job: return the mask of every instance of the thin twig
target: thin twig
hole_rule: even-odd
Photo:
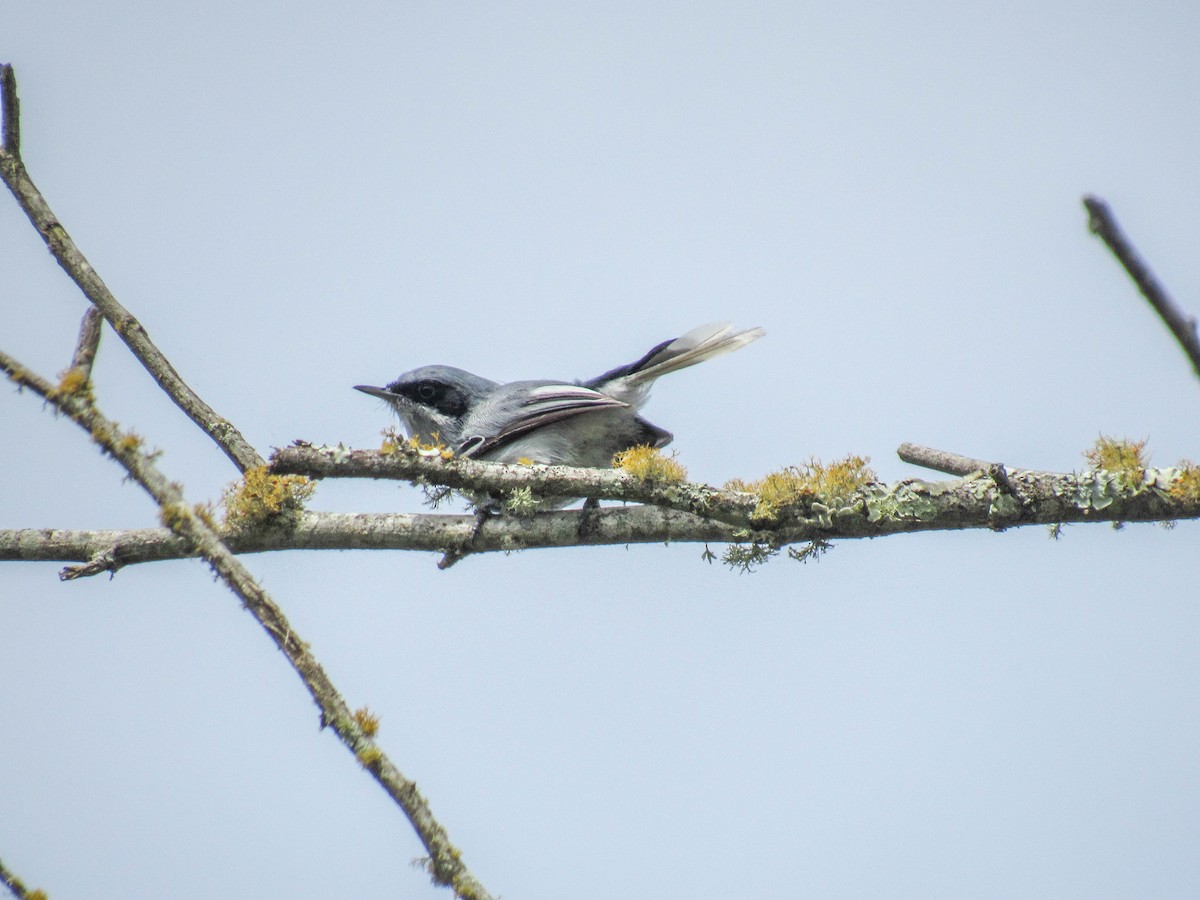
[[[1089,214],[1089,229],[1102,239],[1133,280],[1140,291],[1172,333],[1191,363],[1196,376],[1200,376],[1200,337],[1197,333],[1197,321],[1178,306],[1155,276],[1121,229],[1107,203],[1098,197],[1087,195],[1082,200]]]
[[[900,459],[911,464],[952,475],[965,476],[977,471],[988,471],[994,464],[988,461],[966,457],[962,455],[909,443],[902,443],[896,451]]]
[[[85,312],[81,323],[79,335],[71,364],[71,368],[81,373],[86,383],[91,380],[91,374],[101,335],[101,328],[103,321],[103,317],[98,308],[91,305]]]
[[[20,140],[20,107],[14,71],[10,64],[0,64],[0,106],[3,118],[2,133],[2,141],[0,141],[0,149],[5,154],[19,160],[21,155]]]
[[[321,721],[332,728],[345,745],[403,810],[430,854],[430,872],[436,883],[451,886],[459,896],[482,899],[489,896],[462,862],[459,854],[412,780],[407,779],[361,729],[352,712],[305,643],[297,637],[280,608],[240,562],[202,515],[187,503],[179,486],[165,477],[154,464],[152,455],[141,450],[142,440],[105,417],[91,401],[88,391],[62,392],[0,350],[0,367],[17,385],[30,388],[85,430],[106,454],[114,458],[159,504],[161,521],[200,555],[253,615],[293,666],[321,711]]]
[[[473,526],[467,537],[461,542],[447,549],[437,564],[438,569],[443,571],[452,567],[475,551],[481,532],[489,520],[499,514],[485,506],[477,509]]]
[[[265,464],[263,459],[232,424],[219,415],[190,388],[150,338],[138,320],[118,302],[62,226],[29,176],[18,153],[8,151],[8,143],[0,154],[0,175],[61,266],[91,302],[97,307],[137,358],[177,406],[211,438],[242,471]],[[2,96],[5,140],[13,138],[13,146],[18,146],[18,100],[11,67],[4,67]]]
[[[44,891],[28,889],[22,880],[18,877],[0,860],[0,883],[7,887],[18,900],[31,900],[35,897],[39,897],[45,900],[46,895]]]

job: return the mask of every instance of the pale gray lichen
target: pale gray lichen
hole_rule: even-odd
[[[930,497],[939,496],[947,490],[945,484],[918,481],[875,486],[870,490],[864,492],[868,522],[876,522],[887,519],[926,521],[935,518],[939,507]]]

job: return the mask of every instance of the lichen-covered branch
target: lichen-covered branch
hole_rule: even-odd
[[[300,474],[312,478],[363,478],[401,480],[421,484],[438,485],[475,494],[507,494],[524,491],[545,497],[563,498],[584,497],[650,504],[689,513],[740,528],[749,528],[758,500],[745,492],[721,490],[704,484],[638,478],[621,470],[533,465],[507,465],[422,453],[402,443],[387,451],[351,450],[339,447],[318,447],[301,442],[273,453],[269,469],[276,474]]]
[[[1152,469],[1097,456],[1093,467],[1079,473],[1055,473],[1016,469],[944,452],[904,445],[947,467],[972,463],[966,477],[948,481],[906,480],[889,484],[871,482],[840,498],[814,495],[771,509],[768,517],[753,518],[751,527],[735,526],[687,512],[652,505],[491,516],[482,522],[467,515],[302,513],[292,518],[221,532],[225,544],[234,553],[327,549],[414,550],[452,552],[469,542],[469,553],[575,546],[670,542],[743,543],[773,547],[939,530],[987,529],[1094,522],[1152,522],[1200,518],[1200,471],[1195,466]],[[187,543],[165,528],[128,531],[24,530],[0,531],[0,560],[44,560],[82,563],[63,570],[62,578],[87,576],[133,564],[198,555]],[[596,490],[623,484],[620,473],[517,467],[475,463],[465,471],[458,461],[437,461],[418,471],[426,484],[468,483],[471,489],[496,492],[514,488],[513,469],[542,478],[539,489],[562,477],[551,493],[572,493],[586,486]],[[372,457],[354,457],[336,450],[343,461],[328,461],[330,472],[344,464],[358,470]]]
[[[39,889],[29,889],[0,859],[0,882],[19,900],[47,900],[47,894]]]
[[[277,473],[302,473],[314,478],[347,477],[397,479],[499,497],[522,490],[553,497],[585,496],[652,504],[715,520],[734,528],[773,535],[786,542],[793,539],[874,537],[895,532],[1089,521],[1145,521],[1196,517],[1196,499],[1184,489],[1172,493],[1188,468],[1138,469],[1136,476],[1091,469],[1080,473],[1054,473],[1007,468],[997,464],[905,443],[900,454],[920,464],[969,476],[956,481],[931,483],[913,479],[890,484],[867,480],[832,495],[800,485],[793,500],[764,506],[762,495],[685,482],[665,484],[642,480],[619,471],[550,466],[505,465],[419,454],[404,446],[385,452],[302,445],[275,451],[270,468]],[[535,527],[540,515],[525,517],[526,528]]]
[[[0,100],[3,104],[4,146],[0,150],[0,176],[66,273],[102,314],[167,395],[219,446],[241,471],[264,464],[261,457],[232,424],[218,414],[189,387],[150,338],[141,324],[114,296],[67,233],[28,174],[19,152],[19,117],[15,78],[10,65],[0,66]]]
[[[472,552],[513,551],[525,549],[650,543],[723,542],[740,540],[745,535],[728,526],[684,513],[645,506],[594,510],[588,513],[586,529],[581,529],[579,511],[549,512],[526,517],[496,516],[488,519],[475,536]],[[288,525],[268,524],[261,527],[222,533],[223,542],[236,554],[292,550],[334,550],[363,549],[443,552],[462,545],[477,527],[475,516],[427,514],[366,514],[305,512]],[[151,529],[77,531],[58,529],[0,529],[0,561],[39,561],[80,562],[60,573],[65,580],[119,570],[126,565],[199,556],[198,552],[167,528]]]
[[[1172,333],[1188,358],[1196,375],[1200,377],[1200,337],[1197,333],[1197,319],[1188,315],[1178,306],[1121,229],[1107,203],[1098,197],[1089,195],[1082,198],[1089,215],[1089,229],[1101,238],[1128,273],[1140,291]]]
[[[331,727],[349,750],[404,811],[430,854],[429,870],[435,882],[452,887],[459,896],[473,900],[489,896],[462,862],[461,856],[411,780],[405,778],[367,734],[307,646],[295,632],[281,610],[225,544],[207,515],[186,503],[179,485],[168,480],[158,469],[139,436],[119,428],[96,408],[85,385],[73,390],[56,387],[0,351],[0,367],[16,385],[33,390],[86,431],[105,454],[111,456],[159,504],[161,521],[189,552],[203,558],[218,577],[238,596],[296,670],[321,712],[322,723]]]

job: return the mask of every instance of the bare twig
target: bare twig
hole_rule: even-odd
[[[0,175],[61,266],[91,302],[97,307],[137,358],[177,406],[211,438],[241,470],[263,465],[262,458],[233,425],[215,412],[185,383],[167,359],[152,341],[139,321],[118,302],[62,226],[29,176],[18,153],[8,150],[10,137],[13,147],[19,147],[18,99],[11,66],[5,66],[0,72],[4,76],[0,100],[3,104],[5,146],[0,153]]]
[[[1176,304],[1122,231],[1107,203],[1090,194],[1082,199],[1089,214],[1089,229],[1102,239],[1133,280],[1140,291],[1172,333],[1188,358],[1196,375],[1200,377],[1200,337],[1197,333],[1197,319],[1188,315]]]
[[[91,372],[100,341],[103,317],[98,308],[91,305],[85,312],[81,324],[79,336],[72,360],[71,368],[77,370],[83,377],[85,382],[91,380]]]
[[[463,541],[445,550],[437,565],[440,570],[446,570],[452,567],[475,551],[483,528],[489,520],[500,514],[487,507],[480,507],[476,512],[474,518],[475,520],[471,530]]]
[[[15,74],[10,64],[0,64],[0,106],[3,115],[1,150],[7,155],[19,160],[21,152],[20,143],[20,122],[19,99],[16,87]]]
[[[459,547],[461,548],[452,548],[445,551],[437,564],[438,569],[444,571],[452,567],[472,553],[473,549]]]
[[[988,471],[994,464],[988,461],[971,458],[946,451],[942,451],[910,443],[902,443],[896,451],[900,459],[911,464],[952,475],[963,476],[979,471]]]
[[[104,453],[114,458],[157,502],[163,523],[202,558],[249,610],[296,670],[319,708],[322,722],[329,726],[406,814],[430,855],[430,872],[436,883],[451,886],[460,897],[485,898],[489,896],[461,861],[461,857],[412,781],[406,778],[362,730],[349,708],[320,665],[267,592],[254,579],[203,516],[186,503],[179,486],[166,478],[154,464],[152,455],[143,451],[141,438],[118,427],[99,412],[86,391],[63,392],[0,351],[0,368],[18,385],[32,389],[87,432]]]

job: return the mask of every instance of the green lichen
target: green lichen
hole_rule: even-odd
[[[1084,454],[1091,468],[1075,476],[1073,494],[1065,498],[1084,511],[1102,511],[1118,502],[1150,490],[1163,499],[1171,498],[1173,486],[1178,482],[1179,469],[1149,469],[1146,464],[1145,441],[1132,441],[1101,436],[1093,447]]]
[[[1092,469],[1112,474],[1122,486],[1132,489],[1141,483],[1146,471],[1145,440],[1135,442],[1101,435],[1093,446],[1084,455]]]
[[[528,515],[538,511],[539,507],[538,501],[530,487],[520,487],[507,492],[504,497],[504,508],[509,512],[515,515]]]
[[[884,485],[874,485],[863,491],[868,521],[874,523],[882,520],[927,521],[935,518],[939,510],[938,504],[932,498],[942,495],[948,488],[941,483],[915,481]]]
[[[1168,491],[1170,497],[1177,500],[1187,502],[1195,502],[1200,501],[1200,466],[1183,459],[1176,469],[1176,474],[1169,486]]]
[[[989,502],[988,515],[993,518],[1007,518],[1016,516],[1021,510],[1021,504],[1015,497],[1010,494],[999,491],[991,491],[989,495]]]
[[[731,543],[723,553],[722,560],[724,564],[745,574],[751,574],[760,566],[764,564],[779,553],[780,548],[765,542]]]
[[[799,549],[792,547],[788,547],[788,554],[791,559],[804,563],[811,561],[818,561],[827,552],[832,549],[832,544],[823,540],[815,539]]]

